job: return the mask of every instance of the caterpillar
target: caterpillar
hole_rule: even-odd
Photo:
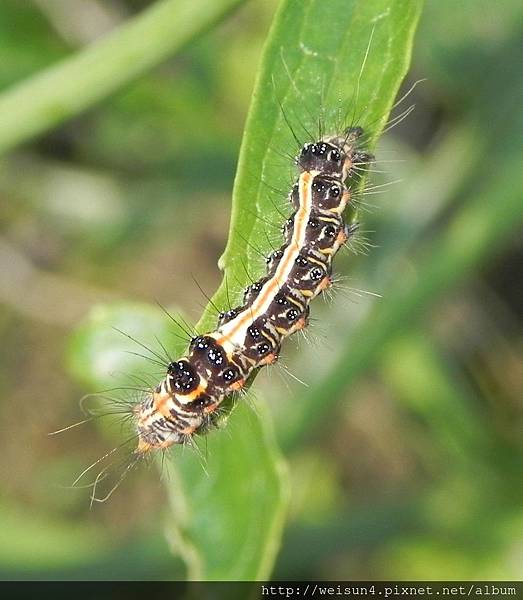
[[[145,456],[151,451],[189,442],[194,435],[205,433],[213,424],[217,411],[227,396],[244,389],[253,371],[277,361],[283,340],[308,325],[310,301],[332,285],[332,261],[337,252],[357,231],[357,223],[344,223],[343,212],[353,197],[356,183],[375,158],[362,147],[363,128],[351,126],[341,135],[322,136],[316,141],[304,143],[295,159],[299,174],[288,196],[294,212],[283,225],[283,244],[268,257],[266,274],[246,288],[241,305],[221,313],[215,330],[192,338],[186,356],[169,363],[163,380],[133,408],[138,444],[134,452],[137,457]]]

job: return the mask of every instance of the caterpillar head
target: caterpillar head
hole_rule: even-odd
[[[340,136],[327,136],[316,142],[304,144],[297,158],[296,162],[302,171],[315,171],[320,172],[325,176],[329,176],[343,181],[357,172],[373,160],[373,156],[366,152],[360,151],[358,143],[364,130],[360,127],[349,127]]]

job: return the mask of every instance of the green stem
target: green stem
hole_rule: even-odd
[[[455,463],[470,469],[474,463],[478,468],[484,450],[488,448],[489,440],[480,415],[474,410],[478,403],[472,392],[450,363],[436,348],[433,340],[418,330],[412,329],[396,337],[383,354],[380,372],[386,383],[403,405],[426,422],[427,428],[431,431],[433,439],[440,444],[444,456],[451,458]]]
[[[48,130],[83,111],[106,97],[167,58],[196,36],[219,20],[243,0],[164,0],[157,3],[104,38],[69,58],[15,86],[0,96],[0,154],[29,139]]]

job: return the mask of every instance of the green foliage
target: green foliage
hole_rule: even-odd
[[[275,19],[267,44],[244,137],[233,199],[233,214],[228,246],[221,260],[225,273],[224,283],[197,327],[201,330],[214,326],[215,306],[225,306],[231,294],[241,290],[246,274],[258,266],[259,258],[251,249],[268,244],[259,227],[260,220],[277,222],[274,204],[265,192],[262,180],[252,169],[257,164],[264,177],[279,184],[285,180],[281,169],[270,167],[274,157],[271,148],[289,147],[292,137],[283,117],[288,113],[303,119],[303,105],[318,106],[320,100],[328,105],[334,94],[348,95],[365,69],[365,78],[358,88],[354,111],[361,101],[376,138],[384,122],[407,68],[412,37],[418,11],[413,3],[387,1],[364,6],[355,4],[343,11],[344,18],[329,27],[329,35],[317,35],[318,27],[325,27],[342,8],[334,3],[326,10],[322,3],[283,3]],[[244,405],[234,411],[228,435],[210,435],[206,445],[205,466],[199,456],[176,453],[168,468],[171,476],[167,486],[171,496],[170,536],[174,547],[185,559],[190,577],[196,579],[263,579],[269,576],[281,535],[286,495],[281,461],[269,431],[268,417],[260,419]],[[97,364],[110,365],[121,346],[106,331],[112,325],[140,340],[154,329],[143,311],[131,312],[117,307],[108,311],[99,308],[93,315],[91,324],[76,337],[72,355],[72,368],[83,377],[91,364],[93,371],[86,376],[99,385],[107,383],[96,372]],[[286,97],[281,107],[274,97],[280,94]],[[394,68],[383,69],[383,55]],[[159,339],[165,339],[167,331],[155,333]],[[366,51],[370,43],[373,49],[365,61]],[[304,93],[292,93],[300,85]]]
[[[365,126],[369,147],[375,147],[408,66],[420,2],[407,0],[318,0],[248,3],[223,23],[218,23],[238,1],[153,2],[139,15],[131,16],[141,2],[95,3],[103,12],[79,20],[70,0],[34,3],[0,2],[0,85],[17,84],[0,95],[0,148],[24,147],[1,159],[0,297],[7,307],[0,320],[4,351],[0,365],[3,471],[0,510],[6,541],[0,556],[0,575],[7,578],[205,578],[209,579],[294,578],[366,579],[519,578],[518,542],[523,534],[519,488],[522,462],[519,372],[521,360],[517,232],[523,217],[521,189],[523,76],[521,72],[523,8],[516,0],[501,5],[484,0],[430,2],[424,10],[407,91],[417,78],[427,78],[396,111],[415,101],[418,109],[379,143],[372,183],[357,215],[372,245],[367,256],[338,255],[334,269],[359,289],[342,291],[332,303],[313,305],[312,344],[287,344],[281,361],[307,388],[276,368],[262,370],[252,393],[224,416],[222,428],[197,441],[198,448],[174,448],[159,469],[135,469],[110,499],[89,511],[90,488],[65,489],[82,470],[134,432],[122,431],[120,414],[50,437],[45,434],[83,418],[75,400],[89,392],[122,386],[150,387],[163,376],[166,361],[184,351],[191,322],[206,330],[215,326],[215,310],[235,301],[247,279],[264,270],[259,255],[280,242],[285,196],[293,179],[294,132],[301,143],[323,130],[337,131],[344,120]],[[119,453],[98,489],[102,496],[126,465],[132,447]],[[240,153],[227,240],[231,188],[246,108],[255,85]],[[111,34],[85,49],[83,34],[98,38],[105,18],[114,25]],[[84,402],[83,407],[110,411],[115,404],[99,395]],[[181,328],[150,301],[157,298],[166,305],[175,300],[181,308],[169,308]],[[214,300],[205,309],[191,275]],[[132,404],[142,393],[114,390]],[[105,462],[90,470],[80,483],[92,481]],[[359,292],[363,288],[381,293],[381,299]],[[289,468],[285,467],[278,447],[284,447]],[[375,196],[389,180],[401,180]],[[118,332],[116,326],[156,354]],[[263,46],[260,68],[253,68]]]

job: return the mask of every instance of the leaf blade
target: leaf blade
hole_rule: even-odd
[[[314,133],[302,123],[310,117],[315,106],[322,114],[322,119],[339,131],[341,127],[340,95],[344,93],[345,105],[352,103],[355,121],[357,109],[365,108],[365,122],[372,126],[367,148],[371,150],[386,122],[398,90],[409,66],[413,39],[422,4],[421,0],[375,0],[363,3],[334,0],[326,4],[316,0],[300,2],[289,0],[282,3],[270,32],[255,88],[240,152],[237,175],[235,181],[228,243],[219,263],[225,278],[212,300],[216,306],[229,307],[232,297],[237,301],[241,289],[249,280],[261,274],[264,268],[259,259],[259,252],[267,254],[271,246],[267,229],[270,223],[281,224],[283,216],[268,196],[265,181],[275,188],[289,190],[289,160],[276,164],[278,149],[297,149],[287,121],[295,119],[291,126],[302,127],[302,136]],[[215,324],[210,305],[197,326],[207,330]]]
[[[169,523],[173,548],[180,551],[189,565],[189,579],[223,580],[263,580],[268,578],[278,549],[283,527],[288,495],[284,464],[276,444],[270,421],[263,406],[258,403],[256,409],[261,415],[256,414],[243,402],[234,409],[234,418],[227,425],[228,431],[216,431],[206,439],[206,458],[203,466],[197,453],[186,454],[169,464],[176,469],[176,481],[182,486],[184,507],[180,507],[179,487],[170,488],[173,515],[185,515]]]

